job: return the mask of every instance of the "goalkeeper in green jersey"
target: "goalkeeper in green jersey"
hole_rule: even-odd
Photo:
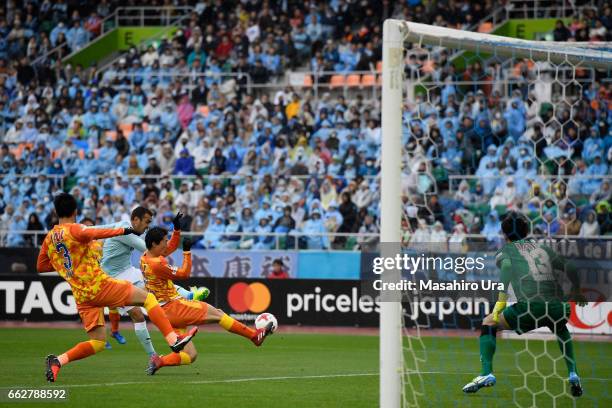
[[[580,287],[575,268],[546,246],[528,238],[529,232],[529,221],[521,214],[510,211],[502,221],[502,229],[507,241],[503,248],[496,254],[496,264],[501,270],[501,279],[506,292],[500,292],[493,311],[483,321],[479,340],[480,346],[480,356],[482,367],[480,375],[464,386],[463,391],[467,393],[475,393],[481,388],[495,385],[496,379],[492,372],[492,362],[496,347],[496,330],[515,330],[519,335],[541,327],[548,327],[557,337],[558,343],[565,360],[569,374],[569,382],[572,395],[576,397],[582,395],[582,387],[576,368],[572,338],[566,326],[570,313],[570,305],[564,301],[561,286],[555,278],[555,271],[565,272],[572,283],[572,297],[581,306],[586,303],[580,293]],[[515,304],[506,308],[507,292],[511,284],[517,299]]]

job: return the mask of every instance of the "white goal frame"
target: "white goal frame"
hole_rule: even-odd
[[[440,27],[391,19],[386,19],[383,28],[382,108],[381,191],[381,229],[380,236],[382,256],[389,256],[393,246],[399,248],[402,212],[401,203],[402,127],[402,107],[404,103],[404,42],[486,53],[508,57],[528,58],[558,64],[568,63],[576,66],[612,70],[612,43],[586,43],[531,41]],[[401,302],[380,302],[380,408],[397,408],[402,404],[403,389],[402,310]],[[399,281],[399,271],[382,273],[382,281],[393,282]]]

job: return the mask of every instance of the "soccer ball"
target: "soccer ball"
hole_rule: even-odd
[[[276,318],[273,314],[269,313],[263,313],[259,315],[258,315],[256,319],[255,320],[255,325],[257,329],[261,329],[264,328],[271,322],[273,323],[272,332],[276,331],[278,327],[278,323]]]

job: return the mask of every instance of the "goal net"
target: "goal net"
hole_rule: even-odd
[[[581,223],[598,229],[589,235],[599,238],[612,228],[605,196],[596,193],[609,187],[607,138],[609,130],[607,104],[611,89],[609,81],[612,52],[611,43],[565,43],[530,41],[388,19],[384,24],[383,58],[381,196],[381,255],[386,258],[403,251],[450,253],[483,252],[493,257],[502,244],[500,218],[508,211],[517,211],[526,215],[534,235],[571,240],[581,234]],[[483,317],[492,310],[494,301],[473,306],[469,312],[448,311],[441,305],[428,305],[429,316],[418,305],[381,293],[380,344],[380,407],[453,406],[576,406],[566,387],[567,374],[563,357],[547,331],[538,330],[498,347],[504,380],[490,391],[488,400],[462,401],[461,386],[479,372],[467,372],[478,364],[477,334]],[[382,273],[382,282],[398,282],[403,276],[399,269]],[[488,262],[485,275],[499,282],[499,270]],[[610,364],[609,348],[603,363]],[[607,312],[599,310],[601,319],[607,319]],[[582,313],[574,305],[572,313]],[[464,366],[467,360],[477,363]],[[594,143],[584,142],[592,136]]]

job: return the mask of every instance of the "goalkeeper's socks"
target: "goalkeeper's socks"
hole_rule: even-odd
[[[117,309],[109,309],[109,320],[111,324],[111,332],[118,332],[119,330],[119,324],[121,316],[120,315]]]
[[[60,363],[63,366],[70,362],[85,358],[102,351],[105,349],[105,341],[93,340],[90,340],[79,343],[72,348],[66,352],[57,357]]]
[[[257,332],[255,329],[251,328],[236,320],[225,313],[221,319],[218,324],[226,330],[233,333],[238,334],[249,339],[253,338]]]
[[[191,359],[189,355],[185,352],[181,351],[180,353],[172,353],[167,355],[161,356],[162,366],[170,366],[187,365],[192,363]]]
[[[557,338],[560,349],[564,357],[567,367],[569,373],[576,373],[576,360],[575,360],[573,343],[571,335],[567,327],[563,327],[560,331],[557,332]]]
[[[489,326],[483,325],[481,328],[481,334],[479,340],[480,350],[481,370],[480,375],[484,376],[488,375],[492,373],[492,367],[493,357],[495,352],[496,346],[496,336],[497,328],[493,326]]]
[[[185,299],[189,300],[193,300],[194,295],[193,292],[189,291],[182,287],[178,285],[175,285],[175,287],[179,295]]]
[[[171,346],[177,342],[179,336],[174,331],[164,311],[160,306],[156,298],[152,293],[149,292],[143,305],[147,312],[149,318],[157,327],[161,331],[167,342]]]
[[[146,322],[138,322],[134,323],[134,327],[135,333],[138,339],[142,345],[148,355],[156,354],[148,331]]]

